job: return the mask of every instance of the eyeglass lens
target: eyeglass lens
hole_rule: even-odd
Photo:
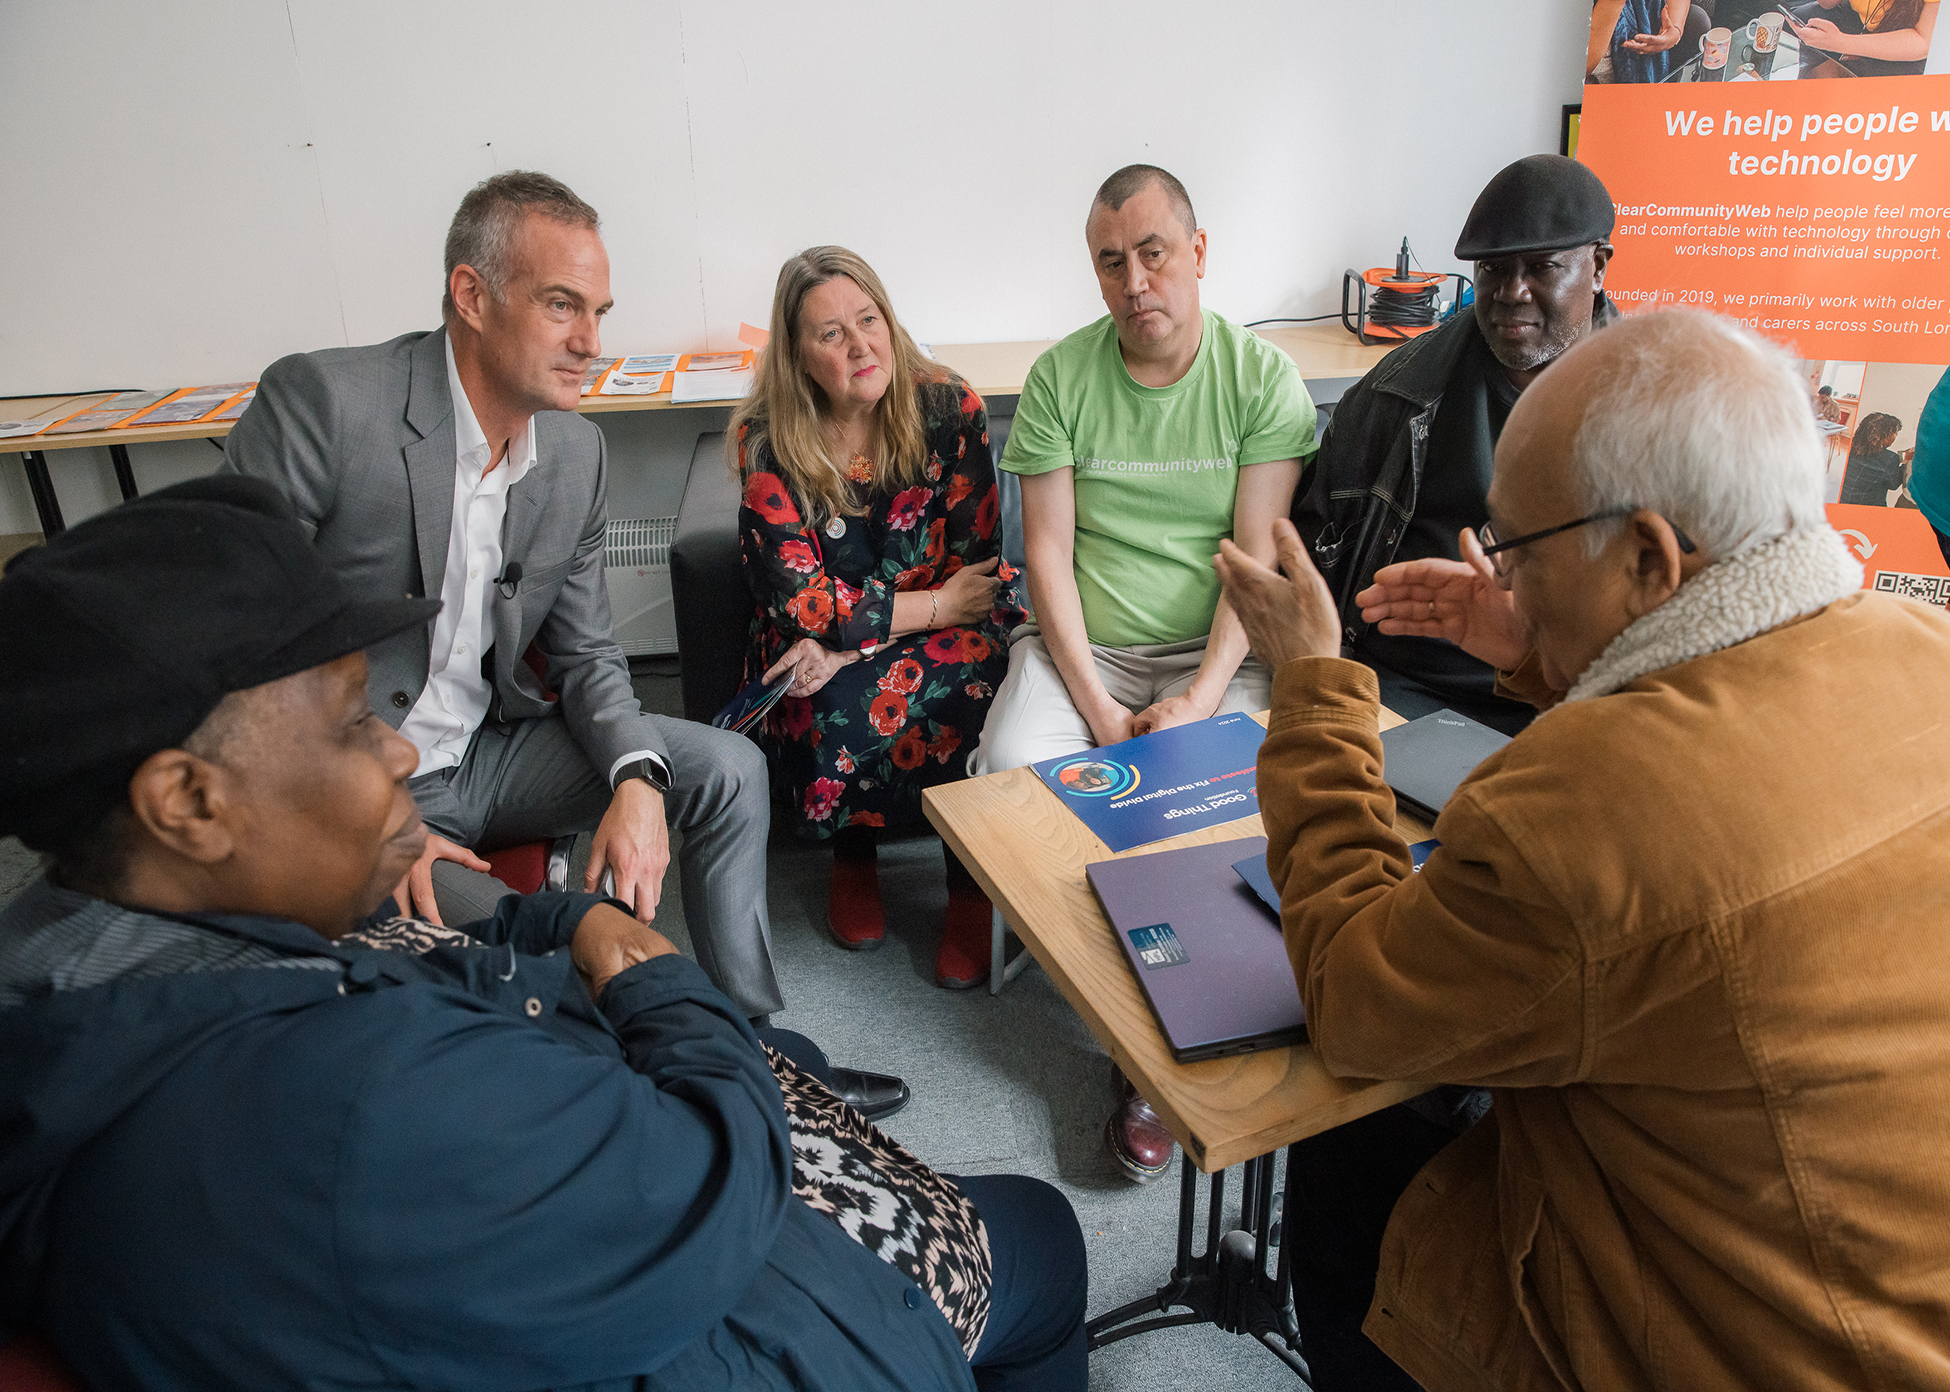
[[[1499,544],[1493,523],[1487,522],[1477,529],[1477,537],[1480,548],[1487,553]],[[1487,558],[1495,574],[1501,576],[1504,572],[1504,562],[1501,554],[1489,554]]]

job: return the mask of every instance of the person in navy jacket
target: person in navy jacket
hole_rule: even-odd
[[[594,894],[512,896],[464,934],[374,914],[425,835],[406,785],[415,750],[369,711],[363,647],[431,615],[429,600],[353,600],[312,551],[286,505],[257,480],[221,478],[179,485],[105,514],[16,559],[0,584],[1,695],[16,715],[0,733],[0,829],[52,854],[51,870],[0,912],[0,1338],[37,1325],[91,1388],[1082,1388],[1086,1380],[1082,1235],[1056,1190],[1011,1176],[932,1182],[970,1202],[991,1280],[976,1322],[795,1192],[794,1134],[775,1069],[746,1016],[656,931]],[[825,1064],[810,1042],[777,1030],[768,1040],[815,1077]]]

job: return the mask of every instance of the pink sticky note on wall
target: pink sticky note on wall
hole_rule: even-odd
[[[763,349],[769,340],[769,331],[751,325],[741,321],[738,337],[740,341],[755,349]]]

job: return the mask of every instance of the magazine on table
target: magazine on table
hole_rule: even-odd
[[[1266,730],[1251,716],[1238,712],[1143,735],[1130,740],[1030,765],[1039,778],[1113,851],[1123,851],[1202,827],[1235,821],[1258,813],[1255,760]]]

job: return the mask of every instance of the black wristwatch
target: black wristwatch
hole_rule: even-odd
[[[613,791],[625,781],[634,778],[641,778],[661,794],[669,793],[670,782],[657,761],[645,757],[626,762],[618,768],[613,785]]]

